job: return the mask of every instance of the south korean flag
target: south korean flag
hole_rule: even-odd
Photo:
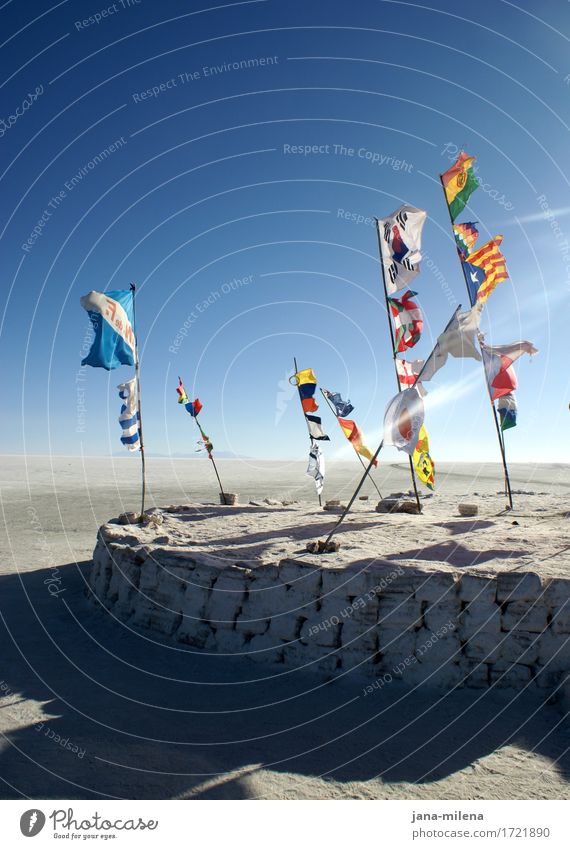
[[[410,286],[412,282],[420,270],[419,264],[422,257],[421,250],[421,240],[423,227],[427,216],[427,212],[407,205],[403,205],[391,215],[384,219],[378,219],[377,223],[382,255],[382,260],[388,295]]]

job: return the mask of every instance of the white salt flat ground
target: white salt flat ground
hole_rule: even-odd
[[[466,690],[441,696],[411,693],[396,684],[364,699],[356,682],[325,684],[299,674],[279,675],[249,663],[206,656],[131,630],[85,600],[83,589],[98,525],[125,509],[137,509],[140,466],[135,457],[104,459],[2,457],[0,477],[3,522],[0,540],[0,796],[171,798],[569,798],[570,728],[560,705],[546,705],[534,694]],[[466,566],[473,551],[492,553],[474,566],[483,569],[501,568],[501,550],[509,550],[509,564],[565,576],[569,572],[567,538],[570,473],[568,466],[512,466],[516,515],[498,517],[505,505],[498,465],[478,467],[439,465],[439,494],[424,501],[424,517],[399,517],[381,543],[393,552],[428,550],[435,565]],[[227,490],[240,492],[242,502],[270,497],[303,502],[289,514],[326,527],[333,517],[317,512],[311,480],[304,477],[304,463],[220,460],[220,470]],[[149,505],[216,501],[215,481],[207,460],[148,460]],[[326,497],[346,499],[362,472],[357,462],[329,464]],[[445,523],[456,521],[456,502],[479,493],[480,525],[457,536]],[[409,488],[407,468],[402,464],[381,469],[375,477],[384,494]],[[364,523],[376,519],[364,502],[354,517]],[[265,530],[241,521],[243,535]],[[363,492],[376,500],[373,488],[367,484]],[[342,538],[350,546],[354,530]]]

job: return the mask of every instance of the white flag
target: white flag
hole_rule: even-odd
[[[424,406],[423,401],[416,387],[412,387],[399,393],[387,404],[384,420],[384,444],[392,445],[412,456],[418,441],[420,431],[424,421]]]
[[[129,451],[134,451],[140,448],[139,423],[137,396],[136,377],[122,384],[118,385],[119,395],[123,402],[120,413],[119,419],[123,432],[121,438],[121,442],[126,446]]]
[[[422,231],[427,215],[427,211],[404,205],[385,219],[378,219],[378,228],[384,272],[388,294],[392,295],[399,290],[409,286],[420,270],[419,264],[422,257],[421,250]]]
[[[445,364],[449,355],[458,358],[470,358],[481,361],[481,355],[477,349],[475,341],[481,317],[482,305],[478,303],[465,313],[457,310],[449,325],[439,337],[436,345],[433,351],[427,359],[421,375],[421,382],[428,382]]]
[[[323,492],[325,472],[325,461],[324,454],[322,453],[318,444],[314,439],[311,439],[311,446],[309,454],[309,461],[306,474],[314,478],[317,495],[320,496]]]

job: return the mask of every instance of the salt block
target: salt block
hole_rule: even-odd
[[[462,660],[460,666],[462,672],[464,676],[464,684],[466,687],[480,689],[489,687],[489,673],[490,665],[486,663]]]
[[[458,510],[460,515],[466,517],[470,517],[478,515],[478,505],[474,503],[468,503],[464,502],[458,504]]]
[[[377,505],[375,509],[377,513],[395,513],[418,514],[421,512],[416,502],[414,501],[395,499],[388,498],[386,499],[382,499]]]
[[[501,629],[501,617],[500,608],[495,605],[482,605],[470,606],[460,613],[458,618],[460,635],[464,639],[469,639],[479,632],[483,632],[498,635]]]
[[[477,575],[463,574],[459,582],[459,598],[463,601],[473,601],[491,603],[495,602],[497,589],[496,580]]]
[[[337,507],[341,506],[341,503],[339,499],[330,499],[332,500],[327,500],[325,503],[325,507]]]
[[[530,572],[526,573],[516,572],[500,572],[497,578],[497,601],[500,603],[507,601],[516,601],[535,600],[541,595],[542,589],[540,579],[538,575]]]
[[[570,610],[570,580],[566,579],[549,579],[546,583],[543,595],[541,600],[549,606],[556,607],[560,607],[566,604],[566,608]]]
[[[516,631],[512,631],[504,636],[501,640],[499,646],[500,654],[499,661],[508,663],[512,662],[529,666],[534,666],[538,659],[539,653],[539,640],[536,634]]]
[[[541,633],[547,626],[547,608],[543,606],[538,602],[531,604],[524,602],[515,601],[507,604],[502,617],[502,629],[506,631],[514,630],[514,629],[527,632]]]
[[[483,631],[474,634],[463,644],[463,651],[466,657],[477,661],[494,662],[498,660],[501,654],[501,649],[500,642],[502,638],[500,634],[495,634]],[[485,668],[485,682],[487,679],[487,671]],[[517,658],[512,659],[517,661]]]
[[[570,638],[566,636],[553,634],[546,632],[539,637],[538,644],[538,660],[540,665],[550,672],[562,672],[567,673],[570,663]]]
[[[435,603],[449,603],[456,597],[457,585],[457,580],[453,573],[441,572],[433,572],[431,573],[425,573],[416,579],[415,593],[415,597],[420,600]]]
[[[439,629],[453,630],[457,627],[460,610],[460,605],[459,600],[453,597],[448,600],[447,596],[441,604],[435,603],[428,606],[424,612],[424,619],[427,628],[434,632],[441,630]]]
[[[422,620],[421,606],[419,601],[403,594],[401,595],[393,595],[380,598],[378,605],[378,621],[385,628],[396,628],[413,626],[420,627]]]
[[[564,605],[554,608],[552,615],[552,631],[556,634],[570,634],[570,603],[565,603]]]
[[[518,689],[528,683],[531,678],[531,671],[530,667],[519,664],[499,663],[491,665],[490,674],[490,684],[502,688],[511,688]]]

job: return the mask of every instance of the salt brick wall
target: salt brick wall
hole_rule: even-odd
[[[134,537],[117,536],[117,529],[104,526],[99,533],[90,580],[91,589],[104,605],[129,624],[155,630],[178,641],[204,650],[247,656],[250,660],[305,669],[327,677],[349,672],[362,674],[375,683],[400,678],[413,685],[420,683],[446,689],[455,685],[482,688],[492,685],[519,688],[527,683],[555,693],[570,670],[570,580],[550,579],[543,582],[536,573],[502,572],[492,579],[471,573],[422,571],[384,563],[357,571],[317,567],[289,559],[252,569],[225,563],[218,559],[154,546],[150,554]]]

